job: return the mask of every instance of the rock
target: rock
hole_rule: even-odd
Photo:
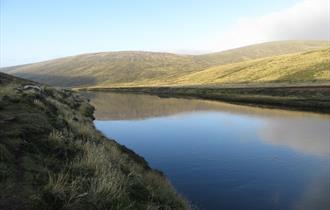
[[[25,85],[23,88],[23,90],[32,90],[30,89],[35,90],[36,90],[40,92],[41,91],[43,90],[38,86],[36,85]]]

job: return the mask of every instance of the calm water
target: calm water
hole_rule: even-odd
[[[95,126],[107,136],[115,139],[120,143],[125,145],[144,157],[152,167],[162,170],[166,174],[178,191],[186,197],[201,209],[249,210],[296,209],[321,210],[330,208],[329,156],[330,152],[330,116],[307,113],[255,108],[208,101],[166,98],[144,95],[105,93],[87,93],[96,107],[96,115]]]

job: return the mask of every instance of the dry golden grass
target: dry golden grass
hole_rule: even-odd
[[[269,58],[247,61],[238,63],[219,66],[210,68],[199,72],[186,75],[165,83],[166,84],[185,84],[189,85],[194,84],[224,84],[247,83],[257,83],[280,82],[307,82],[326,81],[330,81],[330,48],[313,51],[306,53],[302,53],[279,56]]]
[[[189,83],[184,80],[193,78],[193,82],[197,82],[193,75],[187,76],[216,66],[223,65],[225,69],[229,68],[227,64],[239,63],[245,65],[245,61],[292,53],[303,52],[328,47],[329,41],[282,41],[280,42],[273,42],[254,45],[221,52],[202,55],[180,55],[167,53],[145,52],[106,52],[74,56],[33,64],[2,69],[8,72],[19,76],[52,85],[70,87],[111,86],[123,86],[128,85],[132,86],[147,85],[173,84],[178,82]],[[208,76],[197,74],[196,76],[202,76],[207,82],[211,77],[219,77],[212,71],[205,71],[212,75]],[[225,82],[235,82],[236,76],[231,79],[227,77]],[[276,62],[267,66],[271,68],[276,68]],[[252,75],[248,75],[251,79],[255,79]],[[320,73],[321,77],[325,74]],[[264,79],[267,81],[271,79]]]

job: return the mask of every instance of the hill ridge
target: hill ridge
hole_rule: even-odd
[[[173,81],[178,78],[214,67],[224,65],[275,56],[309,51],[322,48],[329,47],[329,41],[277,41],[275,42],[262,43],[224,51],[216,53],[197,55],[186,55],[162,52],[138,51],[103,52],[84,54],[56,59],[32,64],[4,68],[0,70],[25,78],[57,86],[74,87],[84,87],[100,85],[117,85],[129,83],[133,85],[136,83],[142,84],[149,81],[164,81],[161,83],[166,83],[166,81]]]

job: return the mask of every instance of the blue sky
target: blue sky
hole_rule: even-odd
[[[304,2],[312,2],[311,0],[279,0],[275,1],[255,0],[240,0],[236,1],[212,0],[121,0],[114,1],[88,0],[58,0],[54,1],[38,0],[1,0],[0,19],[0,66],[7,66],[35,62],[60,57],[84,53],[104,51],[137,50],[163,51],[183,53],[209,52],[226,49],[233,47],[276,39],[270,36],[267,28],[267,36],[256,38],[251,32],[258,30],[248,25],[260,25],[253,22],[265,18],[265,22],[279,19],[276,15]],[[329,34],[323,34],[315,39],[322,39]],[[323,7],[326,0],[314,0],[313,2],[323,2]],[[250,29],[243,30],[247,25]],[[287,39],[284,37],[279,36],[279,39]],[[245,33],[251,37],[245,36]],[[300,39],[305,37],[296,37]]]

